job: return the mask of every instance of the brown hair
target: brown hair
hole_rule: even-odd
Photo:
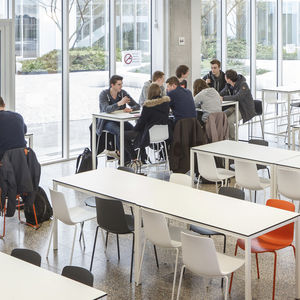
[[[178,66],[176,70],[176,74],[177,78],[181,78],[182,76],[182,75],[186,74],[189,70],[189,67],[185,65],[182,65]]]
[[[236,82],[238,78],[237,72],[234,70],[230,69],[226,71],[225,74],[226,78],[232,80],[230,81]]]
[[[146,97],[150,100],[157,98],[161,96],[161,90],[158,84],[154,83],[152,83],[149,88],[148,91],[148,97]]]
[[[155,71],[152,76],[152,81],[154,82],[159,79],[163,77],[165,74],[161,71]]]
[[[5,107],[5,103],[2,97],[0,95],[0,107]]]
[[[215,59],[213,59],[210,63],[211,65],[215,64],[218,65],[219,69],[221,66],[221,62],[219,60]]]
[[[209,87],[206,82],[202,79],[196,79],[194,82],[193,86],[193,90],[194,96],[195,96],[204,89],[209,88]]]
[[[116,81],[123,80],[123,77],[118,75],[113,75],[110,79],[110,86],[113,85],[114,85],[118,82]]]
[[[178,85],[180,84],[178,78],[174,76],[173,76],[169,78],[168,78],[166,82],[167,84],[171,85],[175,84],[176,86],[180,86]]]

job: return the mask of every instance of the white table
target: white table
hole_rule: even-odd
[[[299,242],[300,226],[298,220],[299,214],[269,207],[195,189],[189,187],[114,169],[104,169],[100,170],[95,170],[53,180],[54,190],[59,185],[90,194],[94,196],[99,196],[103,195],[113,199],[117,199],[130,204],[134,207],[135,223],[135,260],[134,273],[136,285],[140,283],[138,276],[138,271],[140,262],[141,248],[141,207],[154,211],[160,212],[171,218],[180,220],[187,223],[197,225],[226,234],[245,240],[245,299],[252,299],[251,294],[251,239],[290,223],[296,221],[297,272],[297,295],[300,299],[300,261]],[[133,181],[135,188],[132,188]]]
[[[29,133],[25,134],[25,139],[28,139],[28,147],[33,148],[33,134],[32,133]]]
[[[295,157],[299,155],[299,151],[295,151],[277,148],[268,147],[244,142],[239,142],[227,140],[217,142],[191,148],[191,174],[195,175],[194,174],[194,153],[201,152],[208,153],[215,156],[222,157],[230,159],[241,159],[254,162],[254,163],[259,164],[266,165],[270,166],[271,180],[271,184],[270,193],[271,197],[276,197],[277,193],[276,174],[275,169],[276,165],[281,161]]]
[[[264,106],[265,92],[274,92],[279,94],[283,94],[287,95],[287,99],[286,99],[288,107],[287,109],[288,113],[287,122],[288,122],[287,126],[288,134],[288,146],[290,149],[290,138],[291,134],[290,131],[290,127],[291,119],[290,121],[291,112],[290,108],[291,100],[291,95],[295,93],[300,93],[300,85],[298,86],[277,86],[273,87],[265,88],[262,89],[262,104],[263,108],[262,119],[263,133],[264,131],[265,118],[264,113]],[[268,131],[264,133],[268,134]]]
[[[112,113],[105,113],[93,114],[92,117],[93,117],[92,124],[92,161],[93,169],[96,169],[96,150],[97,152],[96,145],[96,119],[101,119],[106,120],[115,121],[120,123],[120,166],[124,166],[124,123],[127,121],[132,121],[138,119],[140,116],[140,110],[133,114],[123,112],[123,110],[119,110]]]
[[[26,262],[1,252],[0,253],[0,263],[1,269],[0,276],[0,280],[2,287],[1,296],[0,298],[4,300],[54,300],[84,300],[107,299],[105,292],[93,288],[50,271]]]

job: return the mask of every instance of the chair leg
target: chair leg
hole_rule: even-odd
[[[159,264],[158,259],[156,246],[154,244],[153,247],[154,245],[154,250],[156,262],[157,268],[159,268]]]
[[[92,268],[94,256],[96,244],[98,231],[99,230],[99,226],[97,226],[95,234],[93,249],[91,260],[90,269],[91,272],[92,270]]]
[[[130,284],[132,281],[133,265],[134,252],[135,236],[133,232],[132,248],[131,261],[130,279]]]
[[[179,250],[180,249],[176,248],[176,259],[175,263],[174,276],[173,282],[172,295],[171,299],[173,300],[174,298],[175,288],[176,282],[176,278],[177,268],[178,262]]]
[[[108,238],[109,232],[107,231],[106,236],[105,247],[107,250]]]
[[[258,257],[258,253],[254,254],[256,255],[256,260],[257,272],[257,276],[259,280],[260,278],[259,266]]]
[[[224,300],[227,300],[228,298],[228,277],[226,276],[222,277],[225,279],[225,291]]]
[[[216,193],[218,193],[218,183],[217,182],[215,183],[216,187]]]
[[[72,261],[74,249],[75,242],[77,230],[77,224],[75,224],[74,234],[72,248],[71,252],[70,265],[72,265]]]
[[[289,245],[293,248],[294,256],[296,259],[296,250],[294,245],[293,244]]]
[[[230,284],[229,289],[229,295],[231,292],[232,284],[234,272],[231,274]],[[234,255],[236,256],[237,255],[238,245],[236,242],[235,253]]]
[[[183,275],[185,269],[185,265],[183,265],[181,269],[180,277],[179,282],[177,294],[177,299],[175,300],[179,300],[181,287]]]
[[[223,235],[224,239],[223,252],[224,253],[226,253],[226,235],[225,234]],[[223,288],[223,284],[224,280],[222,277],[221,284],[221,288]]]
[[[275,291],[276,277],[277,261],[277,254],[275,250],[274,252],[274,267],[273,282],[273,291],[272,300],[276,299],[275,298]]]
[[[270,171],[268,167],[267,169],[268,174],[269,180],[270,178]]]
[[[81,237],[82,237],[84,249],[86,248],[85,240],[84,235],[83,229],[84,225],[84,222],[82,222],[81,225],[81,229],[79,241],[80,243]]]
[[[145,239],[142,252],[141,257],[140,263],[140,267],[138,273],[138,279],[140,279],[140,277],[142,266],[144,255],[146,244],[147,241],[146,238]]]
[[[118,258],[119,261],[120,259],[120,255],[119,242],[119,236],[120,235],[116,234],[117,244]]]
[[[52,223],[50,236],[47,252],[46,256],[48,259],[50,249],[51,243],[53,237],[54,227],[54,221],[53,219]]]
[[[255,189],[254,196],[254,203],[256,203],[256,197],[257,191]]]

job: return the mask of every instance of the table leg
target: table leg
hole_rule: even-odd
[[[296,230],[295,233],[295,237],[296,255],[296,297],[294,298],[299,299],[300,299],[300,218],[298,217],[295,223]]]
[[[239,103],[240,102],[236,101],[235,108],[235,116],[236,124],[235,139],[237,142],[239,139],[239,134],[238,136],[239,130]]]
[[[270,197],[273,199],[277,199],[277,169],[275,165],[271,165],[270,168],[271,183],[270,190]]]
[[[291,94],[289,92],[288,95],[288,118],[287,122],[288,120],[287,124],[288,122],[287,126],[288,134],[288,147],[290,150],[290,148],[291,132],[290,132],[291,114],[290,104],[291,100],[290,102],[291,98]]]
[[[245,298],[246,300],[250,300],[252,299],[251,290],[251,239],[245,239]]]
[[[137,286],[140,284],[139,272],[141,260],[141,208],[137,206],[134,206],[134,220],[135,236],[134,255],[134,279]]]
[[[120,166],[124,166],[124,121],[120,121]]]
[[[53,236],[53,248],[54,250],[58,249],[58,222],[56,218],[54,216],[53,223],[54,221]],[[57,191],[57,184],[55,183],[53,183],[53,190],[56,191]]]
[[[262,120],[261,124],[262,128],[262,136],[264,140],[264,131],[265,123],[264,108],[264,91],[262,91]]]
[[[195,174],[194,165],[194,159],[195,153],[191,148],[190,151],[190,169],[191,183],[193,188],[194,184],[194,178]]]
[[[97,156],[96,151],[96,118],[97,117],[93,116],[92,123],[92,168],[95,169],[96,169],[96,154]]]

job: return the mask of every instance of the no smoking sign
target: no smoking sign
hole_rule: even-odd
[[[130,50],[126,51],[122,51],[122,61],[123,67],[140,66],[141,66],[141,51],[139,50]]]

